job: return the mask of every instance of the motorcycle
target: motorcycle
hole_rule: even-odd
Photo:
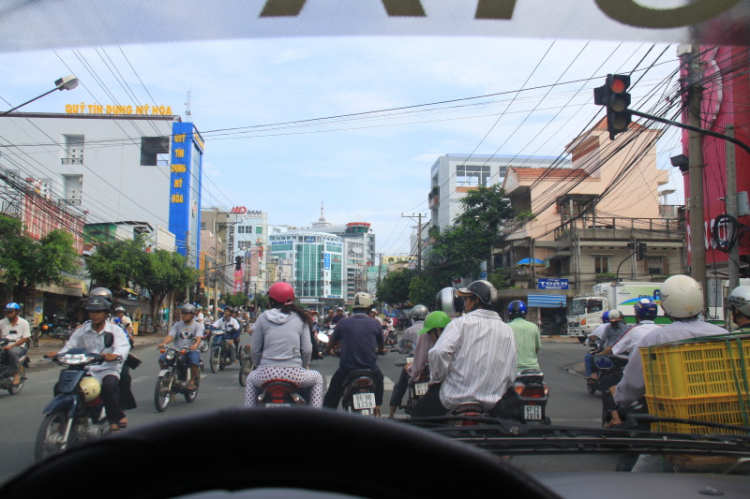
[[[87,371],[87,366],[104,362],[104,356],[92,354],[81,348],[75,348],[54,359],[55,363],[64,367],[55,386],[55,397],[44,409],[45,416],[38,431],[35,446],[35,459],[39,461],[65,450],[75,444],[98,439],[110,431],[103,402],[100,396],[87,400],[86,391],[82,385],[83,381],[94,379]],[[104,333],[105,348],[111,347],[114,341],[112,333]]]
[[[80,323],[63,317],[54,316],[55,321],[49,329],[49,337],[66,342],[80,325]]]
[[[49,337],[49,333],[54,326],[50,321],[46,320],[39,324],[32,329],[31,340],[31,345],[34,347],[38,347],[41,336],[47,334]]]
[[[344,383],[344,392],[342,396],[342,403],[344,410],[350,413],[357,413],[361,415],[374,416],[376,405],[374,389],[376,381],[375,374],[370,370],[356,370],[349,374]]]
[[[629,359],[626,355],[612,355],[597,355],[594,359],[594,363],[599,374],[597,381],[597,389],[601,391],[603,398],[609,386],[617,383],[621,378]],[[603,408],[602,417],[602,424],[605,425],[608,423],[609,415],[607,410]],[[606,380],[604,386],[602,384],[602,380]],[[610,379],[610,375],[615,377]]]
[[[300,395],[298,385],[288,380],[282,379],[274,379],[266,382],[261,386],[262,392],[258,397],[259,407],[273,408],[284,407],[290,407],[294,405],[307,405],[306,400]]]
[[[247,344],[242,346],[240,350],[239,361],[240,365],[239,376],[239,382],[240,386],[245,387],[247,382],[247,378],[250,373],[255,367],[251,357],[251,345]]]
[[[384,323],[382,326],[385,345],[395,345],[397,342],[397,332],[390,323]]]
[[[29,359],[27,354],[25,354],[19,358],[19,384],[14,384],[13,382],[14,376],[4,376],[0,377],[0,389],[5,389],[12,395],[20,393],[24,386],[26,378],[25,371],[29,363]],[[4,372],[7,366],[7,357],[8,353],[3,350],[0,356],[0,373]],[[0,347],[5,347],[10,343],[10,339],[4,338],[0,340]]]
[[[402,407],[406,414],[411,415],[413,411],[416,407],[419,401],[428,391],[428,384],[430,377],[429,367],[426,365],[416,382],[409,382],[408,387],[408,398],[406,404]]]
[[[544,374],[535,369],[525,369],[518,374],[513,387],[518,399],[518,403],[514,405],[513,417],[525,424],[551,424],[550,419],[546,415],[546,407],[549,396],[549,387],[544,381]]]
[[[589,354],[595,354],[603,350],[600,339],[596,336],[591,335],[586,339],[587,343],[583,344],[590,346]],[[588,393],[594,395],[598,389],[598,374],[596,378],[592,377],[586,378],[587,388]],[[596,362],[594,362],[592,368],[592,373],[598,373],[598,367],[596,366]]]
[[[159,351],[166,354],[165,361],[165,368],[160,370],[155,388],[154,398],[155,406],[158,412],[165,412],[171,401],[173,394],[183,394],[187,403],[193,403],[197,396],[200,383],[196,382],[196,387],[193,391],[188,389],[189,382],[191,378],[191,371],[188,366],[187,357],[188,350],[184,349],[180,350],[172,347],[165,347]]]
[[[210,325],[205,327],[203,336],[200,343],[199,350],[201,353],[205,353],[209,350],[213,328]]]
[[[225,338],[226,331],[220,330],[215,330],[213,333],[211,343],[211,351],[209,359],[210,366],[212,373],[217,373],[219,370],[223,370],[234,362],[234,345],[230,345]]]
[[[479,420],[481,419],[490,417],[488,412],[481,403],[474,401],[468,401],[460,404],[450,411],[450,417],[454,418],[451,425],[460,427],[465,426],[477,426],[483,423]]]

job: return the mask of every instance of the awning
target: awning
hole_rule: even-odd
[[[544,264],[544,261],[536,258],[532,259],[528,258],[523,258],[525,259],[519,260],[516,264],[516,266],[523,265],[540,264]]]
[[[528,307],[553,308],[559,308],[566,307],[567,300],[565,295],[547,294],[528,294]]]

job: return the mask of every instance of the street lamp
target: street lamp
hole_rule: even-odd
[[[68,75],[59,79],[54,82],[55,88],[48,91],[5,112],[0,113],[0,116],[4,116],[24,106],[56,91],[71,90],[77,87],[80,81],[73,75]]]

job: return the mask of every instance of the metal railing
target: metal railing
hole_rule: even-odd
[[[641,231],[657,232],[662,233],[668,236],[678,233],[684,229],[684,220],[677,218],[635,218],[583,216],[565,222],[559,227],[555,229],[555,239],[559,239],[572,231],[581,230],[618,230]]]

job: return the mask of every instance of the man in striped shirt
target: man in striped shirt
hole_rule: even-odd
[[[429,352],[429,363],[431,372],[430,387],[415,409],[413,417],[442,416],[462,403],[477,401],[494,416],[502,415],[503,399],[507,393],[512,393],[516,363],[516,344],[513,331],[491,308],[497,297],[497,290],[487,280],[473,281],[468,287],[459,289],[457,293],[465,298],[465,315],[454,320],[446,327],[436,344]]]

